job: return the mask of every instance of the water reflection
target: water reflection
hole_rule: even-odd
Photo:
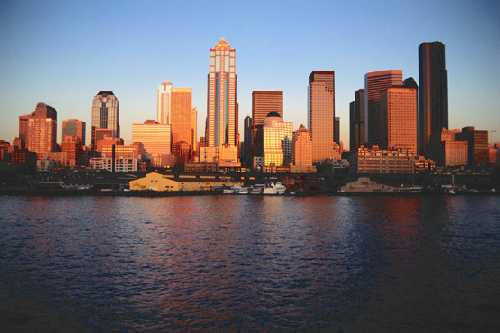
[[[56,307],[67,306],[80,316],[90,330],[155,330],[159,331],[216,330],[268,331],[275,329],[371,330],[393,324],[402,329],[419,330],[423,318],[460,322],[456,312],[447,310],[458,296],[470,303],[481,291],[471,294],[464,292],[464,271],[478,269],[483,280],[494,281],[494,270],[499,268],[500,238],[499,210],[496,199],[433,197],[312,197],[203,196],[171,198],[36,198],[10,197],[0,202],[2,229],[0,233],[1,269],[4,284],[15,286],[14,296],[21,293],[45,299]],[[468,286],[479,284],[479,277],[470,277]]]

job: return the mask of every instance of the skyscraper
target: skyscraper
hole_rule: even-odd
[[[170,122],[172,133],[172,144],[176,144],[182,141],[192,146],[193,146],[192,137],[193,126],[192,121],[192,94],[190,88],[171,88]]]
[[[368,144],[380,144],[380,127],[379,112],[380,106],[379,104],[382,93],[388,88],[394,86],[402,86],[402,70],[387,70],[383,71],[376,71],[365,73],[364,106],[365,113],[364,118],[365,133],[366,137],[365,138]]]
[[[277,167],[290,164],[291,160],[292,144],[292,122],[285,122],[277,112],[270,112],[264,120],[263,129],[263,134],[264,142],[263,146],[264,154],[263,153],[264,161],[264,166],[268,167],[271,166]]]
[[[208,79],[208,111],[207,109],[209,127],[208,140],[209,146],[236,145],[236,134],[237,130],[236,125],[236,103],[237,86],[236,63],[236,50],[230,46],[228,42],[221,38],[214,47],[210,49],[210,59]]]
[[[20,126],[26,126],[24,130],[25,141],[25,145],[28,150],[37,154],[37,159],[42,159],[48,157],[49,153],[56,151],[57,125],[57,113],[54,108],[44,103],[38,103],[34,111],[30,115],[20,116]]]
[[[82,121],[75,119],[68,119],[63,121],[62,126],[62,142],[66,136],[75,136],[79,138],[80,144],[84,146],[85,145],[86,133],[86,123]]]
[[[157,122],[161,124],[170,124],[171,101],[172,87],[172,83],[168,81],[163,81],[157,91]]]
[[[380,128],[380,144],[385,149],[402,149],[416,155],[417,150],[417,120],[416,89],[408,87],[401,86],[399,87],[390,87],[383,92],[380,101],[379,118],[381,123]]]
[[[252,117],[254,125],[263,125],[265,117],[271,112],[277,112],[283,118],[283,91],[252,91]]]
[[[293,132],[292,145],[292,166],[291,168],[292,172],[313,172],[312,163],[312,143],[309,131],[301,124],[297,131]]]
[[[162,166],[162,163],[164,156],[170,154],[171,150],[171,127],[167,124],[161,124],[152,120],[146,120],[143,124],[137,123],[132,124],[132,140],[134,143],[139,142],[143,144],[145,152],[147,153],[150,160],[157,166]]]
[[[207,147],[203,147],[204,151],[200,153],[200,161],[204,161],[216,162],[220,165],[231,166],[236,166],[239,164],[238,151],[239,147],[238,128],[237,80],[236,69],[236,50],[230,46],[228,42],[221,38],[214,47],[210,49],[210,58],[208,80],[207,113],[205,139]]]
[[[340,142],[340,119],[339,117],[335,117],[334,120],[334,140],[338,145]]]
[[[112,131],[112,138],[120,138],[119,117],[119,101],[112,91],[99,91],[97,95],[93,98],[92,105],[91,140],[91,146],[93,151],[96,147],[95,132],[96,129],[108,129]]]
[[[314,162],[334,158],[334,152],[333,148],[334,138],[335,99],[335,71],[311,71],[309,78],[308,101],[308,123],[311,134],[312,142],[312,157]]]
[[[448,105],[447,82],[447,73],[445,59],[445,45],[440,42],[434,42],[430,43],[422,43],[419,47],[419,137],[419,152],[436,161],[442,160],[441,137],[441,132],[442,128],[448,128]]]
[[[197,151],[197,145],[198,141],[197,134],[197,118],[198,112],[196,107],[193,107],[191,111],[191,148],[193,152],[196,151]]]
[[[366,137],[367,133],[365,126],[365,118],[364,89],[360,89],[355,92],[355,100],[350,103],[350,150],[353,152],[362,145],[366,144]]]
[[[244,143],[242,152],[241,161],[245,166],[250,167],[252,166],[253,154],[253,137],[252,133],[253,129],[253,120],[250,116],[246,116],[244,120]]]

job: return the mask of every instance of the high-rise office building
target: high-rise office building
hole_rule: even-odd
[[[68,119],[63,121],[62,126],[62,142],[66,136],[75,136],[79,138],[80,142],[80,144],[84,146],[86,141],[86,123],[82,121],[75,119]]]
[[[240,165],[238,153],[239,147],[238,122],[237,85],[236,64],[236,50],[230,46],[228,42],[221,38],[214,47],[210,49],[210,58],[208,80],[207,113],[205,133],[206,146],[200,149],[200,162],[204,162],[217,163],[221,166],[234,167]]]
[[[81,161],[82,149],[82,145],[81,138],[77,135],[64,135],[62,140],[61,147],[61,151],[66,154],[65,158],[66,166],[73,167],[79,165]]]
[[[301,124],[298,130],[293,132],[292,145],[292,163],[291,172],[313,172],[312,163],[312,143],[310,133],[305,127]]]
[[[132,141],[135,143],[142,143],[145,151],[151,161],[157,166],[161,166],[161,162],[165,156],[171,153],[171,127],[167,124],[161,124],[152,120],[146,120],[143,124],[137,123],[132,124]]]
[[[237,122],[236,116],[237,110],[237,99],[236,51],[227,41],[221,38],[214,47],[210,49],[210,58],[208,80],[208,103],[207,107],[208,121],[208,137],[206,138],[210,147],[215,147],[225,145],[233,146],[237,144],[237,130],[236,126]]]
[[[252,117],[254,125],[263,125],[265,117],[271,112],[277,112],[283,118],[283,91],[252,91]]]
[[[364,105],[364,113],[365,139],[369,145],[380,144],[380,122],[379,118],[380,106],[380,99],[384,91],[388,88],[394,86],[402,86],[402,70],[385,70],[383,71],[376,71],[365,73]]]
[[[413,154],[417,154],[417,118],[416,89],[402,86],[387,88],[382,94],[380,100],[379,118],[380,122],[380,143],[383,149],[396,150],[401,149],[409,152]]]
[[[192,94],[190,88],[171,88],[170,122],[172,134],[172,144],[176,144],[180,142],[185,142],[193,147],[195,142],[192,142],[193,127],[192,120]]]
[[[244,120],[244,142],[241,156],[240,158],[242,163],[247,167],[251,167],[253,158],[253,137],[252,133],[253,129],[253,120],[250,116],[246,116]]]
[[[48,158],[50,152],[56,151],[57,143],[56,144],[57,134],[57,113],[54,108],[44,103],[38,103],[34,111],[30,115],[26,115],[19,117],[20,126],[20,132],[24,137],[24,144],[28,151],[36,153],[38,159]]]
[[[120,138],[119,115],[119,103],[118,98],[114,95],[112,91],[99,91],[97,95],[93,99],[92,104],[91,141],[91,147],[94,151],[96,147],[95,130],[98,129],[107,129],[111,130],[112,136],[114,138]]]
[[[25,148],[26,146],[27,135],[28,127],[28,122],[30,115],[23,115],[19,116],[19,137],[21,148]]]
[[[193,107],[191,111],[191,148],[193,152],[197,151],[198,147],[197,128],[197,118],[198,112],[196,107]]]
[[[292,122],[285,122],[277,112],[270,112],[264,120],[263,129],[263,148],[264,166],[269,167],[276,167],[289,165],[291,161],[292,139]]]
[[[157,91],[157,122],[161,124],[170,124],[171,102],[172,87],[172,83],[168,81],[163,81]]]
[[[335,117],[334,120],[334,141],[338,144],[340,144],[340,119],[339,117]]]
[[[366,144],[366,133],[365,129],[364,94],[364,89],[360,89],[355,92],[355,100],[349,104],[350,116],[350,121],[349,119],[350,127],[350,151],[353,152],[362,145]]]
[[[488,130],[476,130],[473,126],[463,127],[461,132],[456,134],[456,139],[467,141],[468,153],[468,166],[477,166],[489,164],[488,163],[489,158],[488,153]]]
[[[442,160],[441,137],[441,132],[442,128],[448,128],[448,105],[447,82],[447,73],[445,59],[445,45],[440,42],[433,42],[431,43],[422,43],[419,47],[419,85],[420,89],[419,94],[419,152],[436,161]]]
[[[335,71],[311,71],[309,78],[308,101],[308,126],[311,133],[312,143],[312,154],[314,162],[329,159],[333,159],[335,155],[333,147],[334,139],[335,98]]]

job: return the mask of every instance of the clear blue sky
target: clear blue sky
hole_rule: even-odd
[[[69,118],[83,119],[90,126],[90,106],[92,97],[100,90],[113,90],[120,100],[121,135],[127,142],[131,137],[131,123],[155,118],[155,90],[161,81],[168,80],[176,85],[193,88],[193,105],[199,109],[199,135],[203,132],[206,113],[206,88],[209,48],[223,35],[237,51],[238,95],[240,110],[240,125],[245,116],[251,113],[251,91],[257,89],[284,90],[284,119],[294,122],[294,128],[306,123],[308,73],[312,70],[336,70],[336,114],[341,117],[341,140],[348,144],[348,104],[354,97],[354,91],[363,86],[363,76],[367,71],[386,69],[402,69],[405,77],[412,76],[418,81],[418,46],[420,42],[440,40],[446,44],[449,98],[449,127],[473,125],[478,128],[499,131],[489,136],[500,142],[500,4],[496,1],[349,1],[120,1],[22,1],[2,0],[0,4],[0,106],[0,139],[11,140],[18,132],[18,116],[32,111],[37,101],[44,101],[58,110],[59,134],[62,120]]]

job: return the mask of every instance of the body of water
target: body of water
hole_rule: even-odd
[[[149,198],[125,197],[42,197],[0,196],[0,300],[0,325],[11,330],[37,330],[106,332],[152,331],[276,331],[312,330],[330,332],[388,331],[409,332],[499,332],[500,325],[500,198],[495,196],[434,196],[302,197],[216,196]]]

